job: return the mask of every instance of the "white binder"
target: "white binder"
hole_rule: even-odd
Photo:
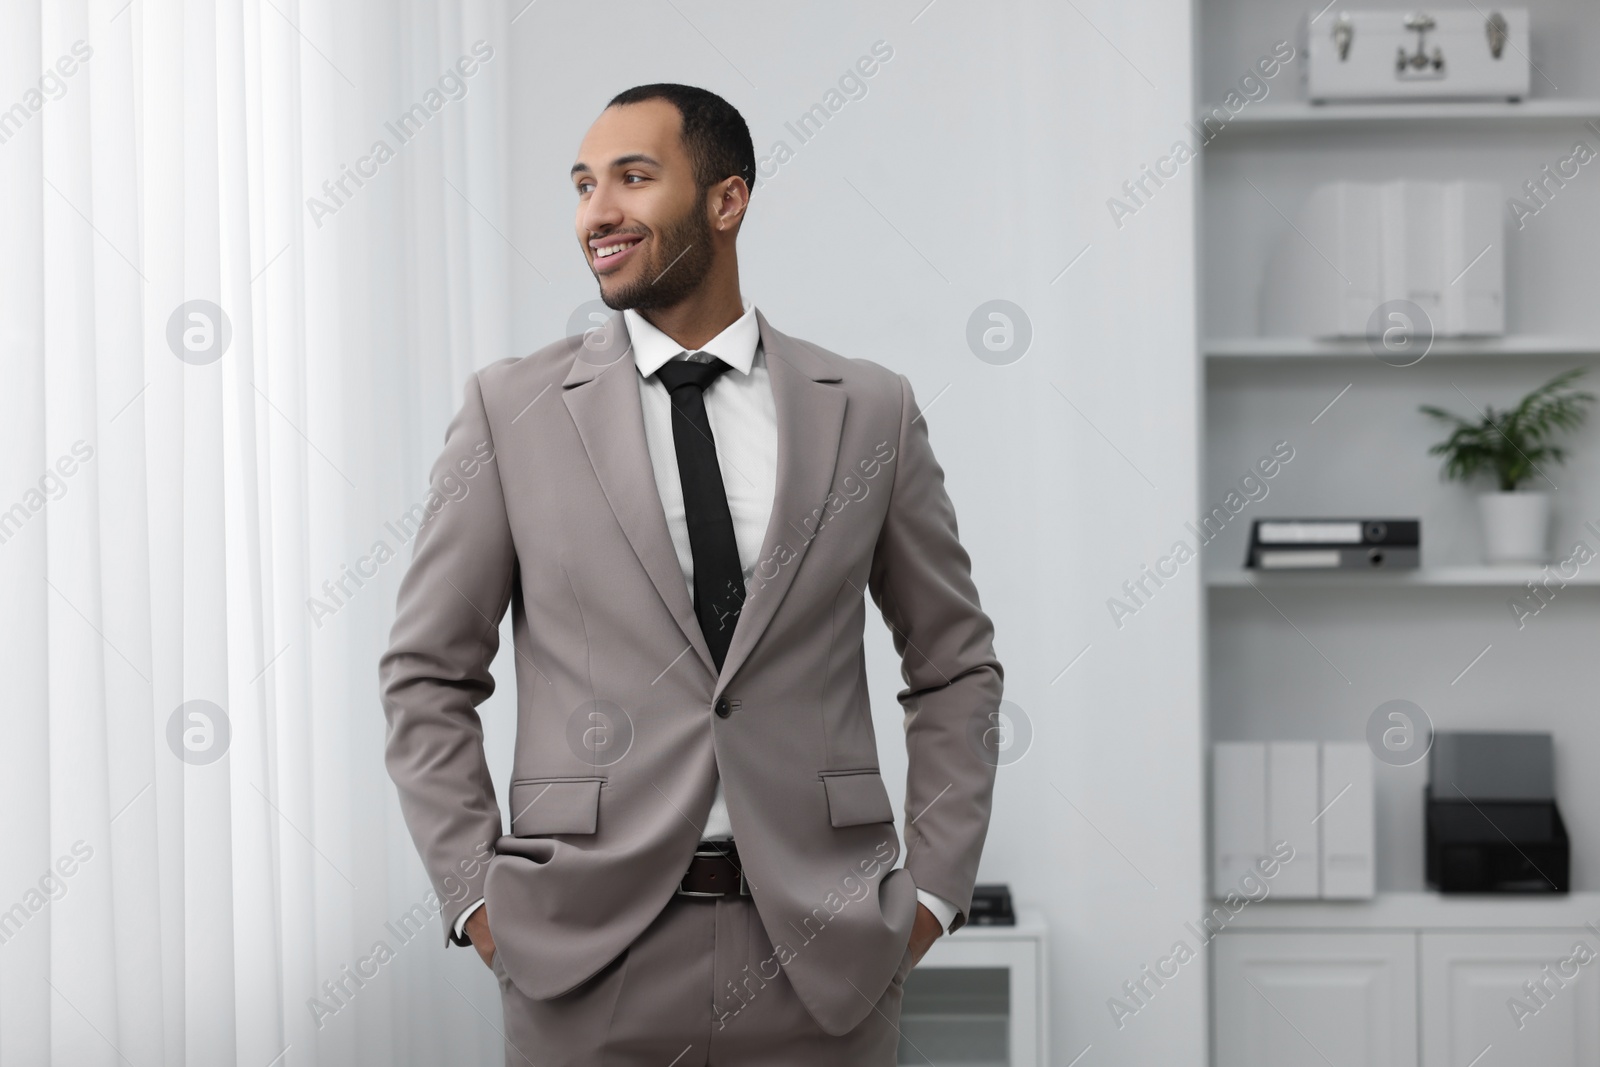
[[[1318,823],[1319,777],[1318,745],[1314,742],[1269,742],[1267,746],[1267,839],[1269,846],[1281,841],[1287,841],[1294,849],[1294,858],[1283,865],[1271,884],[1273,899],[1313,899],[1320,895],[1320,844]]]
[[[1248,876],[1254,876],[1256,882],[1264,881],[1255,866],[1266,854],[1266,753],[1264,744],[1257,742],[1224,742],[1213,745],[1213,866],[1212,893],[1215,898],[1224,899],[1231,893],[1243,893],[1252,883],[1240,883]]]
[[[1320,816],[1322,897],[1332,899],[1369,899],[1375,895],[1375,834],[1372,754],[1365,743],[1326,743],[1322,745]]]

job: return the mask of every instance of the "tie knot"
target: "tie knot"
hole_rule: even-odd
[[[693,386],[702,392],[721,374],[730,369],[730,365],[719,359],[713,358],[704,362],[691,359],[673,359],[664,364],[657,370],[656,375],[671,393],[686,386]]]

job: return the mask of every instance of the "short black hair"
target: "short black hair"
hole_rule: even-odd
[[[697,187],[702,191],[730,176],[740,176],[753,191],[756,174],[755,153],[747,124],[738,110],[717,94],[701,88],[673,83],[655,83],[631,88],[616,95],[606,107],[630,104],[656,99],[666,100],[675,106],[681,115],[681,138],[693,165]]]

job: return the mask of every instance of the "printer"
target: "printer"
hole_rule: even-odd
[[[1426,790],[1426,883],[1441,893],[1567,893],[1570,886],[1569,838],[1554,797],[1552,736],[1544,732],[1437,732],[1429,756],[1429,778]]]

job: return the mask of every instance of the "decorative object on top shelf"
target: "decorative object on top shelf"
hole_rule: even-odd
[[[1521,99],[1529,93],[1530,77],[1528,12],[1523,7],[1485,11],[1476,7],[1427,11],[1384,10],[1344,11],[1326,19],[1327,9],[1306,15],[1306,95],[1311,101],[1450,99]]]
[[[1381,183],[1338,181],[1313,188],[1292,227],[1285,228],[1269,259],[1260,290],[1261,334],[1323,338],[1362,337],[1376,358],[1395,367],[1413,365],[1429,352],[1435,337],[1499,335],[1505,332],[1502,196],[1494,182],[1401,180]]]
[[[1253,522],[1245,566],[1250,569],[1273,570],[1316,570],[1339,571],[1402,568],[1416,569],[1420,564],[1420,519],[1258,519]]]
[[[1493,563],[1542,563],[1547,561],[1551,503],[1550,493],[1520,488],[1538,478],[1549,480],[1540,466],[1564,463],[1567,450],[1552,442],[1558,433],[1572,432],[1582,425],[1595,394],[1572,388],[1574,382],[1586,373],[1584,368],[1574,368],[1556,376],[1524,397],[1514,408],[1502,411],[1486,404],[1475,420],[1426,404],[1419,410],[1456,428],[1449,438],[1431,447],[1430,454],[1447,457],[1441,474],[1448,479],[1466,482],[1491,474],[1497,482],[1497,491],[1481,493],[1478,499],[1487,561]]]
[[[1425,875],[1428,886],[1444,893],[1567,893],[1570,889],[1570,849],[1568,835],[1556,803],[1553,778],[1553,740],[1549,733],[1515,732],[1437,732],[1430,755],[1425,817],[1426,851]]]

